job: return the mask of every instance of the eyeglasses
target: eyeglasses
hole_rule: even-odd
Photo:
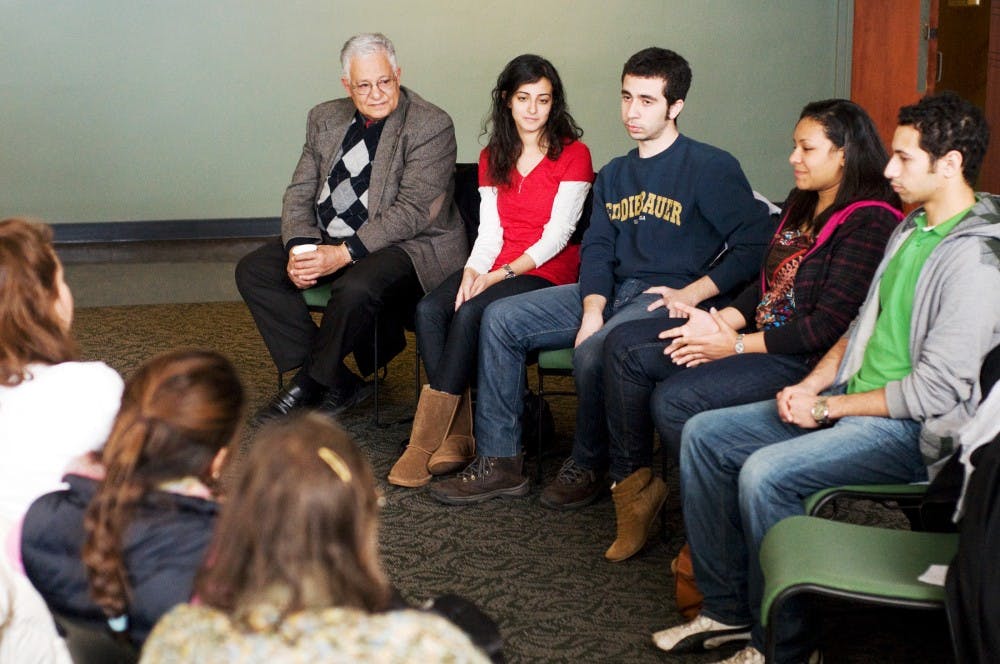
[[[356,84],[350,84],[353,91],[361,97],[368,97],[376,86],[381,93],[388,93],[393,91],[396,81],[396,77],[381,77],[373,84],[367,80]]]

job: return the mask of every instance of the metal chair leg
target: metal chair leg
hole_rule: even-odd
[[[421,383],[421,356],[418,345],[415,349],[414,381],[415,390],[414,395],[414,410],[418,405],[422,386]]]
[[[666,483],[668,470],[668,463],[667,452],[662,438],[660,441],[661,463],[661,476]],[[669,541],[669,535],[667,527],[667,510],[661,507],[660,512],[661,540],[665,543]]]
[[[374,350],[373,354],[374,362],[374,371],[373,378],[374,382],[373,397],[373,420],[375,428],[380,426],[379,381],[379,337],[378,333],[379,325],[378,315],[376,313],[375,320],[375,324],[373,337],[374,341]]]
[[[765,646],[765,664],[773,664],[775,656],[776,647],[775,638],[775,619],[778,614],[778,607],[783,602],[783,598],[776,598],[770,609],[768,623],[766,627]]]
[[[538,372],[538,392],[539,400],[537,417],[536,458],[536,483],[541,485],[543,478],[543,443],[542,439],[543,431],[543,416],[544,408],[541,406],[544,399],[544,374],[540,369]]]

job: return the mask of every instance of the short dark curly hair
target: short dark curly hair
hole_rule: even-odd
[[[644,78],[660,78],[664,80],[664,94],[669,106],[680,100],[685,99],[691,84],[692,72],[689,63],[681,56],[673,51],[657,47],[649,47],[638,52],[631,56],[623,67],[622,80],[628,75]]]
[[[974,186],[989,142],[989,128],[982,110],[953,92],[947,91],[925,96],[917,104],[901,107],[897,120],[900,126],[911,126],[920,132],[920,147],[936,161],[952,150],[957,150],[963,157],[963,177],[970,186]]]

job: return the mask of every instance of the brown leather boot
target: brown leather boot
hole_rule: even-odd
[[[530,491],[529,481],[523,474],[523,457],[486,457],[478,456],[464,469],[452,477],[434,482],[427,493],[440,502],[451,505],[463,505],[479,503],[497,497],[513,497],[526,495]]]
[[[447,433],[440,447],[432,454],[427,466],[428,471],[433,475],[442,475],[458,471],[467,466],[475,457],[475,442],[473,434],[473,420],[470,389],[468,387],[464,392]]]
[[[430,456],[441,446],[460,401],[460,396],[432,389],[429,385],[424,385],[420,397],[415,415],[409,443],[402,455],[390,471],[387,479],[390,484],[412,488],[426,485],[432,479],[427,467]]]
[[[617,526],[617,538],[605,554],[606,559],[613,562],[623,561],[640,551],[648,539],[651,527],[666,498],[667,487],[664,481],[657,476],[653,476],[651,469],[647,467],[638,470],[611,488],[615,507]]]

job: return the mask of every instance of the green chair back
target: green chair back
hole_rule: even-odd
[[[958,534],[919,532],[896,530],[838,522],[807,516],[793,516],[780,521],[765,535],[760,554],[760,562],[765,575],[765,588],[761,610],[762,621],[765,626],[773,616],[776,602],[796,592],[811,591],[885,605],[919,608],[943,607],[944,588],[917,580],[931,564],[949,565],[957,550]]]
[[[810,516],[791,516],[774,525],[764,538],[760,553],[760,564],[766,580],[761,608],[761,621],[766,630],[766,661],[774,661],[774,625],[782,604],[796,594],[806,592],[882,606],[919,609],[943,609],[945,596],[943,587],[922,582],[917,579],[932,565],[949,565],[958,550],[958,535],[953,533],[937,533],[887,529],[832,521]]]

